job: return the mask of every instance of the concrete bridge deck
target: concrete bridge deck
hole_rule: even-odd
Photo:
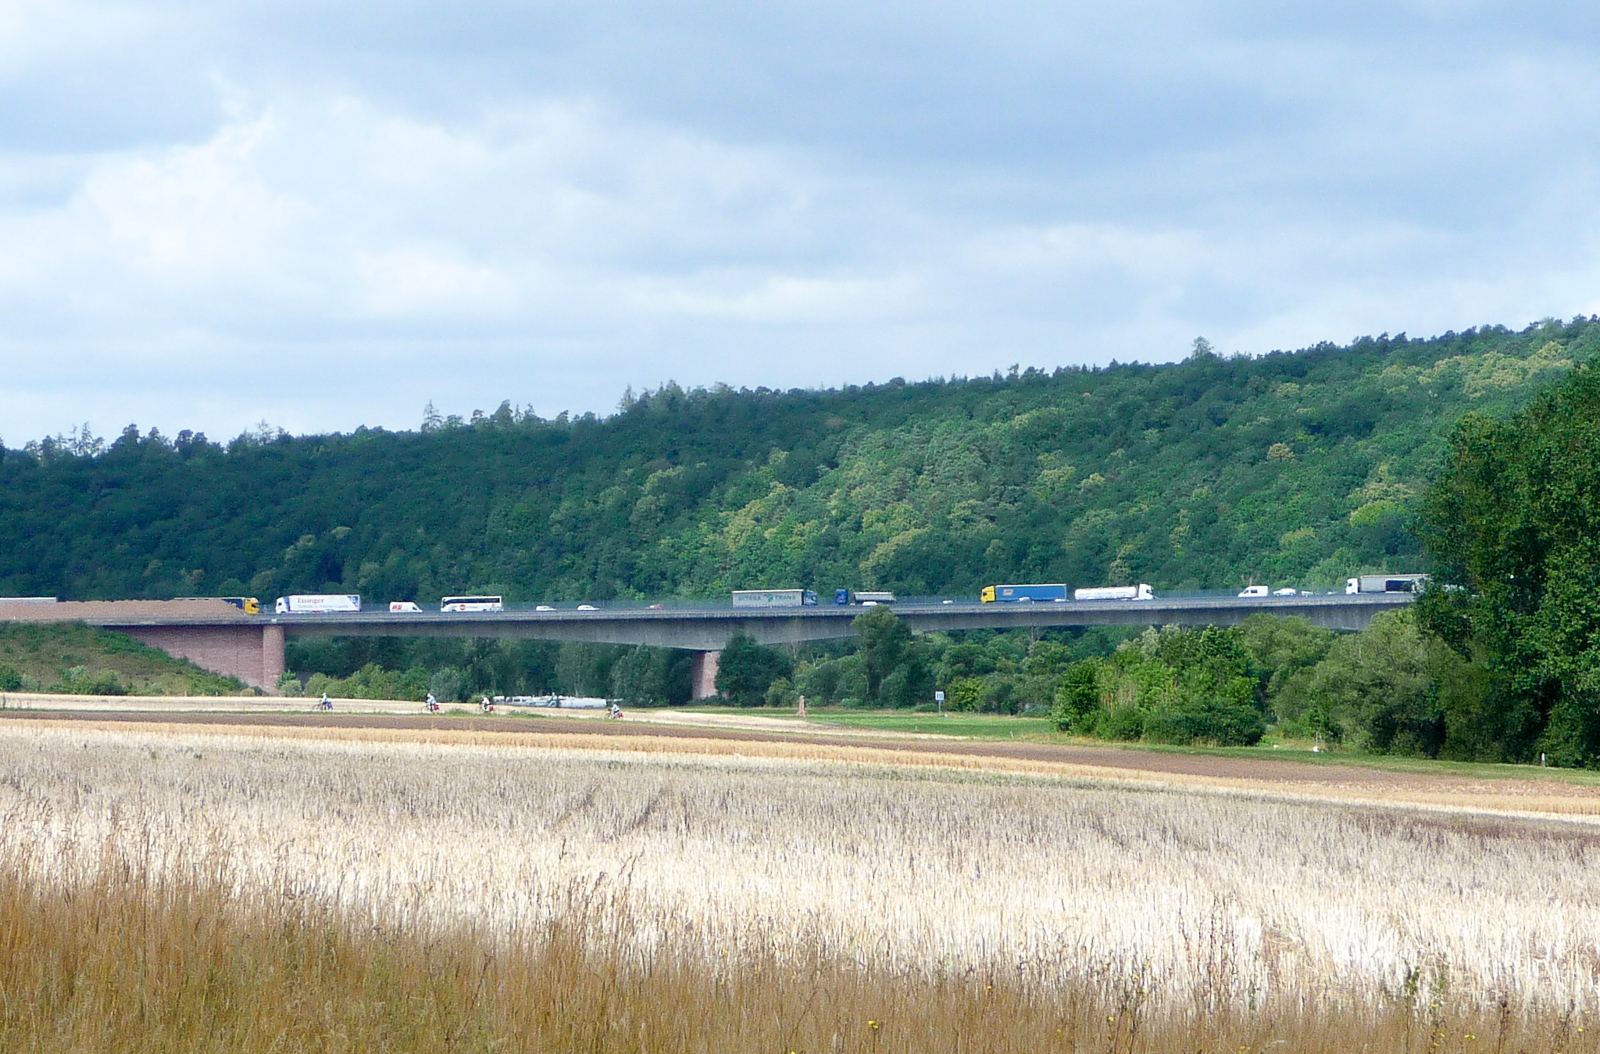
[[[583,611],[567,608],[545,611],[391,613],[386,611],[317,615],[259,615],[263,624],[280,625],[291,636],[428,636],[530,638],[666,647],[697,651],[718,650],[737,632],[747,633],[764,646],[853,637],[852,621],[866,609],[856,606],[817,605],[812,607],[759,609],[709,605],[671,608],[612,607]],[[1164,598],[1142,601],[1083,601],[983,604],[967,600],[897,603],[891,608],[917,632],[1104,625],[1233,625],[1256,613],[1294,614],[1327,628],[1352,631],[1365,628],[1376,613],[1412,603],[1411,594],[1338,595],[1242,598],[1230,595]]]

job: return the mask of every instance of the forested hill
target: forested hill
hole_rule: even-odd
[[[295,437],[246,434],[223,446],[184,432],[174,439],[129,428],[113,443],[49,441],[0,455],[0,594],[49,594],[80,598],[350,590],[377,602],[480,590],[522,600],[714,595],[755,586],[880,587],[908,594],[971,593],[993,581],[1062,581],[1076,585],[1149,581],[1161,589],[1235,587],[1251,581],[1324,587],[1362,569],[1414,569],[1422,557],[1406,526],[1414,501],[1441,457],[1450,426],[1469,409],[1500,416],[1600,347],[1600,321],[1580,319],[1521,330],[1483,329],[1430,340],[1378,338],[1256,358],[1221,358],[1202,348],[1182,364],[1040,371],[968,380],[795,392],[661,389],[610,417],[544,420],[503,408],[467,421],[430,419],[419,431]]]

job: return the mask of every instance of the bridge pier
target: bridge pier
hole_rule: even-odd
[[[709,699],[718,696],[715,681],[719,669],[720,651],[695,651],[693,655],[691,700]]]
[[[262,688],[267,694],[276,695],[279,691],[279,684],[285,669],[285,631],[281,625],[268,625],[263,627],[262,648]]]

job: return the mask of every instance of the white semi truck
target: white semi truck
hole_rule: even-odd
[[[1421,592],[1431,576],[1424,574],[1390,574],[1386,575],[1364,575],[1347,578],[1345,594],[1388,593],[1414,593]]]

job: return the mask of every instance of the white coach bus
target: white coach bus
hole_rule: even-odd
[[[503,597],[493,595],[473,595],[471,596],[453,596],[441,598],[440,612],[500,612],[504,610]]]

